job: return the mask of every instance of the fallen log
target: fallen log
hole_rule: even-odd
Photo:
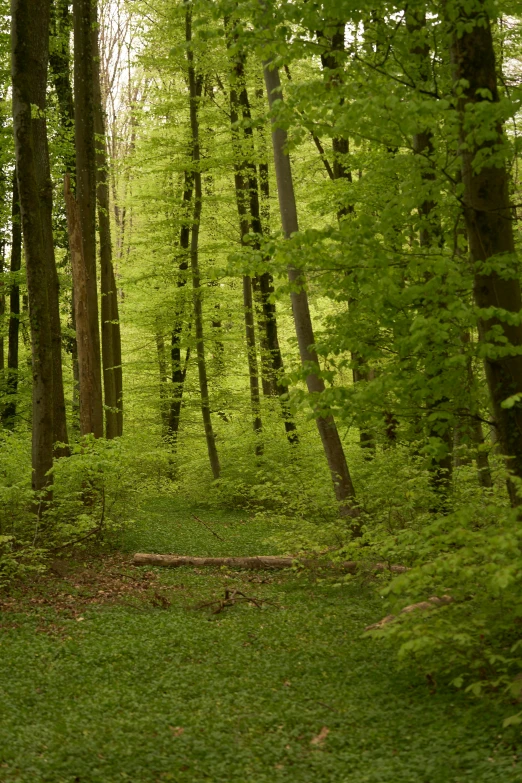
[[[282,569],[300,566],[311,568],[320,566],[334,570],[338,569],[348,573],[355,573],[366,565],[353,561],[346,561],[337,563],[315,559],[304,559],[288,556],[270,556],[218,557],[201,557],[140,553],[135,553],[133,560],[133,565],[143,565],[173,567],[189,566],[196,567],[219,567],[224,566],[249,570],[264,569]],[[387,571],[394,573],[402,573],[408,570],[405,566],[378,563],[368,566],[369,570],[382,572]]]
[[[378,630],[397,619],[398,616],[416,611],[423,611],[435,608],[452,603],[454,599],[448,595],[444,595],[440,597],[436,596],[431,596],[428,600],[409,605],[403,608],[398,615],[391,614],[386,616],[378,622],[370,625],[365,628],[365,631],[371,631]]]

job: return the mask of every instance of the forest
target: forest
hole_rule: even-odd
[[[86,0],[0,0],[0,758],[0,781],[7,783],[145,783],[214,781],[218,783],[508,783],[522,780],[522,242],[521,229],[522,4],[516,0]]]

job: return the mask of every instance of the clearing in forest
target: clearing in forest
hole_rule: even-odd
[[[136,568],[129,564],[134,550],[207,555],[275,553],[266,540],[271,532],[237,512],[200,511],[160,497],[141,512],[141,522],[124,536],[121,553],[98,557],[77,554],[75,561],[63,558],[54,563],[52,574],[26,590],[19,587],[1,598],[0,713],[0,780],[6,783],[97,783],[182,781],[228,783],[272,783],[276,780],[307,783],[509,783],[521,780],[522,770],[510,734],[502,731],[502,711],[493,704],[476,703],[411,671],[397,669],[392,649],[362,636],[365,625],[379,618],[382,611],[373,587],[355,583],[341,586],[306,573]],[[218,612],[225,593],[254,599],[238,601]],[[209,523],[220,539],[196,521],[194,513]]]

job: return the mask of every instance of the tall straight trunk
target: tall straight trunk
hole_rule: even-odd
[[[188,69],[193,172],[194,182],[194,207],[191,234],[190,254],[193,291],[193,299],[197,354],[197,359],[203,421],[210,464],[214,478],[218,480],[220,473],[220,466],[211,419],[205,352],[199,262],[199,232],[202,209],[202,187],[200,165],[199,129],[198,106],[199,99],[192,46],[192,20],[191,11],[188,7],[185,14],[186,49]]]
[[[2,413],[2,420],[3,426],[13,430],[16,419],[18,380],[19,354],[20,304],[20,287],[12,278],[9,297],[10,305],[8,332],[7,378],[6,383],[7,401]],[[10,272],[13,279],[21,269],[22,244],[22,233],[17,174],[16,168],[13,177],[11,222],[12,226]]]
[[[183,393],[189,354],[188,353],[183,366],[181,344],[185,311],[185,300],[183,296],[183,290],[187,282],[187,273],[189,265],[188,257],[190,253],[191,222],[190,211],[192,206],[194,185],[193,174],[188,171],[184,171],[184,186],[182,208],[182,221],[180,231],[179,246],[180,250],[179,273],[177,283],[179,299],[176,308],[171,337],[171,368],[172,394],[169,409],[167,433],[171,440],[174,447],[179,430]]]
[[[44,258],[47,276],[48,304],[51,321],[53,361],[53,432],[54,442],[65,444],[55,448],[57,456],[63,456],[69,453],[62,371],[62,348],[59,294],[60,290],[54,253],[52,185],[50,167],[46,120],[45,116],[49,53],[49,40],[50,16],[45,21],[47,40],[39,68],[34,71],[32,83],[31,103],[38,108],[38,113],[33,113],[32,124],[33,144],[37,182],[39,188],[40,218],[43,241]]]
[[[241,164],[241,170],[248,192],[247,202],[250,215],[251,229],[258,238],[253,243],[256,249],[261,249],[260,237],[264,234],[269,236],[269,193],[268,162],[259,164],[259,181],[254,159],[254,143],[250,102],[246,85],[244,56],[241,51],[234,58],[233,77],[237,83],[236,98],[237,108],[235,115],[237,123],[239,108],[244,122],[238,132],[250,153]],[[259,292],[262,316],[259,321],[263,394],[270,397],[274,392],[279,395],[285,428],[289,442],[294,443],[298,442],[296,427],[287,403],[288,390],[283,384],[284,366],[279,343],[276,310],[272,297],[274,291],[272,275],[267,270],[252,281],[253,290]],[[262,220],[263,203],[265,207],[265,226]],[[262,144],[266,151],[266,143]]]
[[[288,266],[288,278],[293,290],[291,296],[294,319],[301,360],[308,371],[306,380],[309,394],[321,395],[325,389],[324,381],[321,377],[318,359],[314,346],[315,341],[307,294],[305,288],[305,278],[303,272],[292,266]],[[332,414],[324,416],[317,415],[316,422],[330,470],[337,500],[340,502],[343,515],[353,517],[352,530],[354,535],[360,535],[360,526],[356,520],[359,514],[355,501],[355,490],[351,479],[340,437]],[[284,234],[288,238],[299,230],[290,159],[285,150],[287,139],[286,131],[276,126],[273,119],[272,141],[281,220]],[[269,103],[271,110],[275,100],[281,97],[281,87],[278,70],[269,63],[264,63],[265,80]]]
[[[113,262],[110,221],[109,186],[109,176],[104,113],[101,93],[98,33],[98,26],[94,25],[93,34],[94,67],[93,72],[94,127],[96,137],[96,156],[97,190],[101,294],[101,330],[103,375],[105,414],[105,432],[107,440],[121,435],[123,431],[123,389],[121,339],[117,290]]]
[[[73,140],[74,126],[74,101],[70,70],[71,61],[70,46],[70,39],[72,23],[68,0],[51,0],[51,43],[49,60],[50,70],[50,77],[56,93],[61,127],[62,154],[65,171],[75,178],[76,164],[75,152]],[[73,334],[67,339],[67,346],[71,356],[73,375],[72,410],[72,429],[78,429],[79,419],[79,381],[78,354],[74,308],[74,291],[72,291],[71,302],[70,323]]]
[[[53,462],[53,351],[51,318],[48,301],[45,237],[41,221],[40,192],[31,116],[36,74],[47,69],[48,47],[49,0],[12,0],[11,7],[11,64],[15,150],[27,273],[31,337],[33,386],[32,393],[32,485],[35,490],[49,489],[52,480],[48,474]]]
[[[96,271],[96,157],[94,123],[94,60],[92,28],[95,22],[94,6],[92,0],[73,0],[74,53],[74,92],[76,171],[76,201],[78,206],[79,228],[82,250],[81,257],[76,250],[77,261],[85,266],[82,272],[85,302],[78,290],[75,297],[77,329],[79,307],[83,310],[81,317],[85,319],[84,344],[78,343],[78,352],[80,383],[80,431],[82,435],[92,433],[97,437],[103,437],[103,416],[101,364]]]
[[[520,283],[520,265],[515,255],[512,215],[508,191],[508,177],[504,163],[494,149],[503,146],[503,127],[499,121],[496,126],[493,140],[489,132],[486,139],[476,135],[477,111],[485,101],[494,104],[499,102],[495,55],[490,23],[484,1],[476,0],[472,7],[459,7],[459,21],[464,22],[460,36],[453,21],[452,28],[451,56],[461,121],[461,149],[464,213],[471,259],[474,271],[474,295],[477,306],[482,310],[490,309],[496,312],[520,313],[522,306]],[[519,352],[522,345],[522,326],[496,315],[489,318],[479,317],[478,327],[480,340],[487,346],[485,369],[501,449],[514,476],[522,479],[522,400],[516,397],[511,407],[503,407],[502,402],[515,395],[522,396],[522,356]],[[520,505],[521,499],[510,480],[508,489],[512,506]],[[486,262],[497,255],[502,255],[502,275]],[[498,343],[491,335],[493,329],[499,333]],[[506,344],[514,349],[510,355],[506,350]]]
[[[239,117],[239,104],[237,86],[241,90],[242,63],[236,57],[236,65],[231,74],[230,101],[230,113],[232,136],[235,155],[234,174],[236,201],[239,220],[240,239],[243,246],[250,228],[249,213],[247,205],[252,203],[252,197],[257,201],[257,178],[252,176],[252,161],[243,157],[242,140],[238,129]],[[251,276],[245,275],[242,282],[245,331],[253,428],[256,435],[260,437],[262,433],[262,423],[260,407],[260,389],[254,321],[254,313]],[[261,454],[263,450],[260,438],[256,445],[256,453]],[[251,192],[255,187],[255,197]]]
[[[158,329],[155,334],[155,338],[159,373],[159,389],[160,413],[162,436],[167,435],[168,415],[167,384],[167,367],[164,334]]]
[[[442,509],[447,505],[447,496],[451,487],[453,464],[453,439],[450,427],[445,423],[430,429],[427,435],[442,444],[442,455],[431,457],[430,470],[430,478],[433,489],[440,495]],[[431,65],[429,46],[421,37],[426,24],[425,11],[407,12],[406,22],[408,31],[412,39],[410,53],[415,73],[420,87],[427,87]],[[440,222],[435,214],[436,203],[428,196],[418,207],[418,213],[421,220],[419,231],[419,245],[429,253],[429,249],[440,247],[441,241],[441,229]],[[432,131],[427,129],[421,129],[413,135],[413,151],[422,165],[421,176],[423,184],[428,187],[436,178],[432,158],[434,151]],[[448,402],[447,398],[431,399],[428,404],[431,411],[444,410],[444,404]],[[427,373],[428,381],[433,381],[433,375]],[[445,355],[440,357],[441,364],[446,359]]]

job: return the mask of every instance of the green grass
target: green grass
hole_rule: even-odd
[[[433,693],[420,675],[397,669],[391,648],[362,637],[364,625],[381,617],[380,601],[367,589],[353,584],[341,588],[290,573],[263,574],[185,569],[157,571],[172,605],[165,609],[154,607],[148,594],[123,596],[119,603],[84,605],[82,620],[46,604],[4,613],[0,641],[0,780],[8,782],[91,783],[185,781],[214,781],[222,783],[435,783],[509,783],[522,780],[522,766],[502,729],[503,709],[490,702],[471,702],[461,695],[441,688]],[[197,511],[160,498],[140,513],[140,524],[125,536],[124,549],[199,554],[251,554],[274,551],[263,542],[271,532],[256,526],[240,514]],[[236,586],[247,594],[273,601],[260,609],[238,604],[216,615],[193,605],[222,596],[225,588]],[[207,520],[225,541],[219,541],[191,516],[192,512]],[[324,727],[330,731],[322,743],[311,744]],[[41,632],[55,623],[59,629],[56,633]]]

